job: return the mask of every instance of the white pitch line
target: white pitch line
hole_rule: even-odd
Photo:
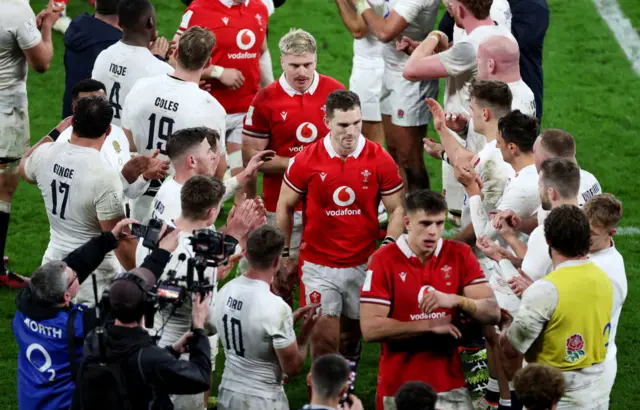
[[[593,0],[598,12],[608,25],[630,62],[636,74],[640,75],[640,37],[628,18],[624,14],[616,0]]]

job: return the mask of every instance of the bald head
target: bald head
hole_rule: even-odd
[[[513,39],[505,36],[492,36],[480,44],[477,55],[478,69],[478,79],[485,80],[496,80],[508,83],[520,80],[520,70],[519,63],[520,53],[518,45]]]

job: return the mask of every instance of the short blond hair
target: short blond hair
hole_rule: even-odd
[[[212,51],[215,46],[216,39],[213,33],[206,28],[196,26],[192,26],[182,34],[179,41],[178,54],[177,59],[181,66],[187,70],[194,71],[203,68],[211,56]]]
[[[280,39],[279,44],[280,53],[283,55],[302,55],[308,53],[316,54],[317,48],[317,44],[315,38],[309,33],[300,29],[291,29],[287,34]]]
[[[594,197],[585,204],[584,210],[591,225],[594,225],[602,227],[606,229],[615,229],[622,217],[623,211],[622,204],[613,194],[605,193]]]

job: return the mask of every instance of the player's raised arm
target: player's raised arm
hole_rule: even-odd
[[[437,31],[431,31],[427,37],[412,53],[403,70],[403,74],[404,78],[410,81],[420,81],[447,77],[449,75],[446,69],[437,53],[438,50],[446,50],[448,47],[448,38],[444,33]]]
[[[29,64],[34,70],[40,73],[44,73],[49,69],[54,53],[54,49],[52,41],[52,27],[59,17],[64,8],[54,5],[53,0],[50,0],[46,9],[40,12],[35,20],[22,23],[18,33],[19,35],[18,42],[21,47],[23,47],[24,53]],[[26,44],[24,48],[22,42],[32,39],[37,40],[38,36],[40,40],[34,45]],[[33,11],[27,11],[33,15]],[[25,7],[29,8],[28,3]],[[20,32],[21,29],[26,32]]]
[[[357,14],[352,4],[347,0],[335,0],[337,6],[339,10],[342,21],[345,26],[349,31],[354,39],[360,39],[367,35],[368,31],[367,23],[364,20],[362,16]]]
[[[371,7],[366,0],[355,0],[354,3],[357,15],[362,17],[376,37],[384,43],[390,42],[394,39],[408,27],[408,20],[395,10],[392,10],[386,18],[378,15]]]
[[[137,239],[134,237],[130,237],[119,240],[118,246],[115,250],[115,254],[118,260],[124,269],[128,271],[136,267],[136,260],[135,256],[137,244]],[[120,217],[108,220],[101,220],[99,221],[101,229],[105,232],[111,232],[114,228],[124,217]]]

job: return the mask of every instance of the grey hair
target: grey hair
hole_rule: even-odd
[[[316,54],[317,48],[317,44],[315,38],[309,33],[300,29],[291,29],[287,34],[280,39],[279,43],[279,47],[281,55],[302,55],[308,53]]]
[[[36,301],[55,304],[64,302],[64,294],[68,289],[68,278],[64,270],[68,267],[64,261],[52,261],[40,266],[33,274],[29,282],[29,286],[34,298]]]

